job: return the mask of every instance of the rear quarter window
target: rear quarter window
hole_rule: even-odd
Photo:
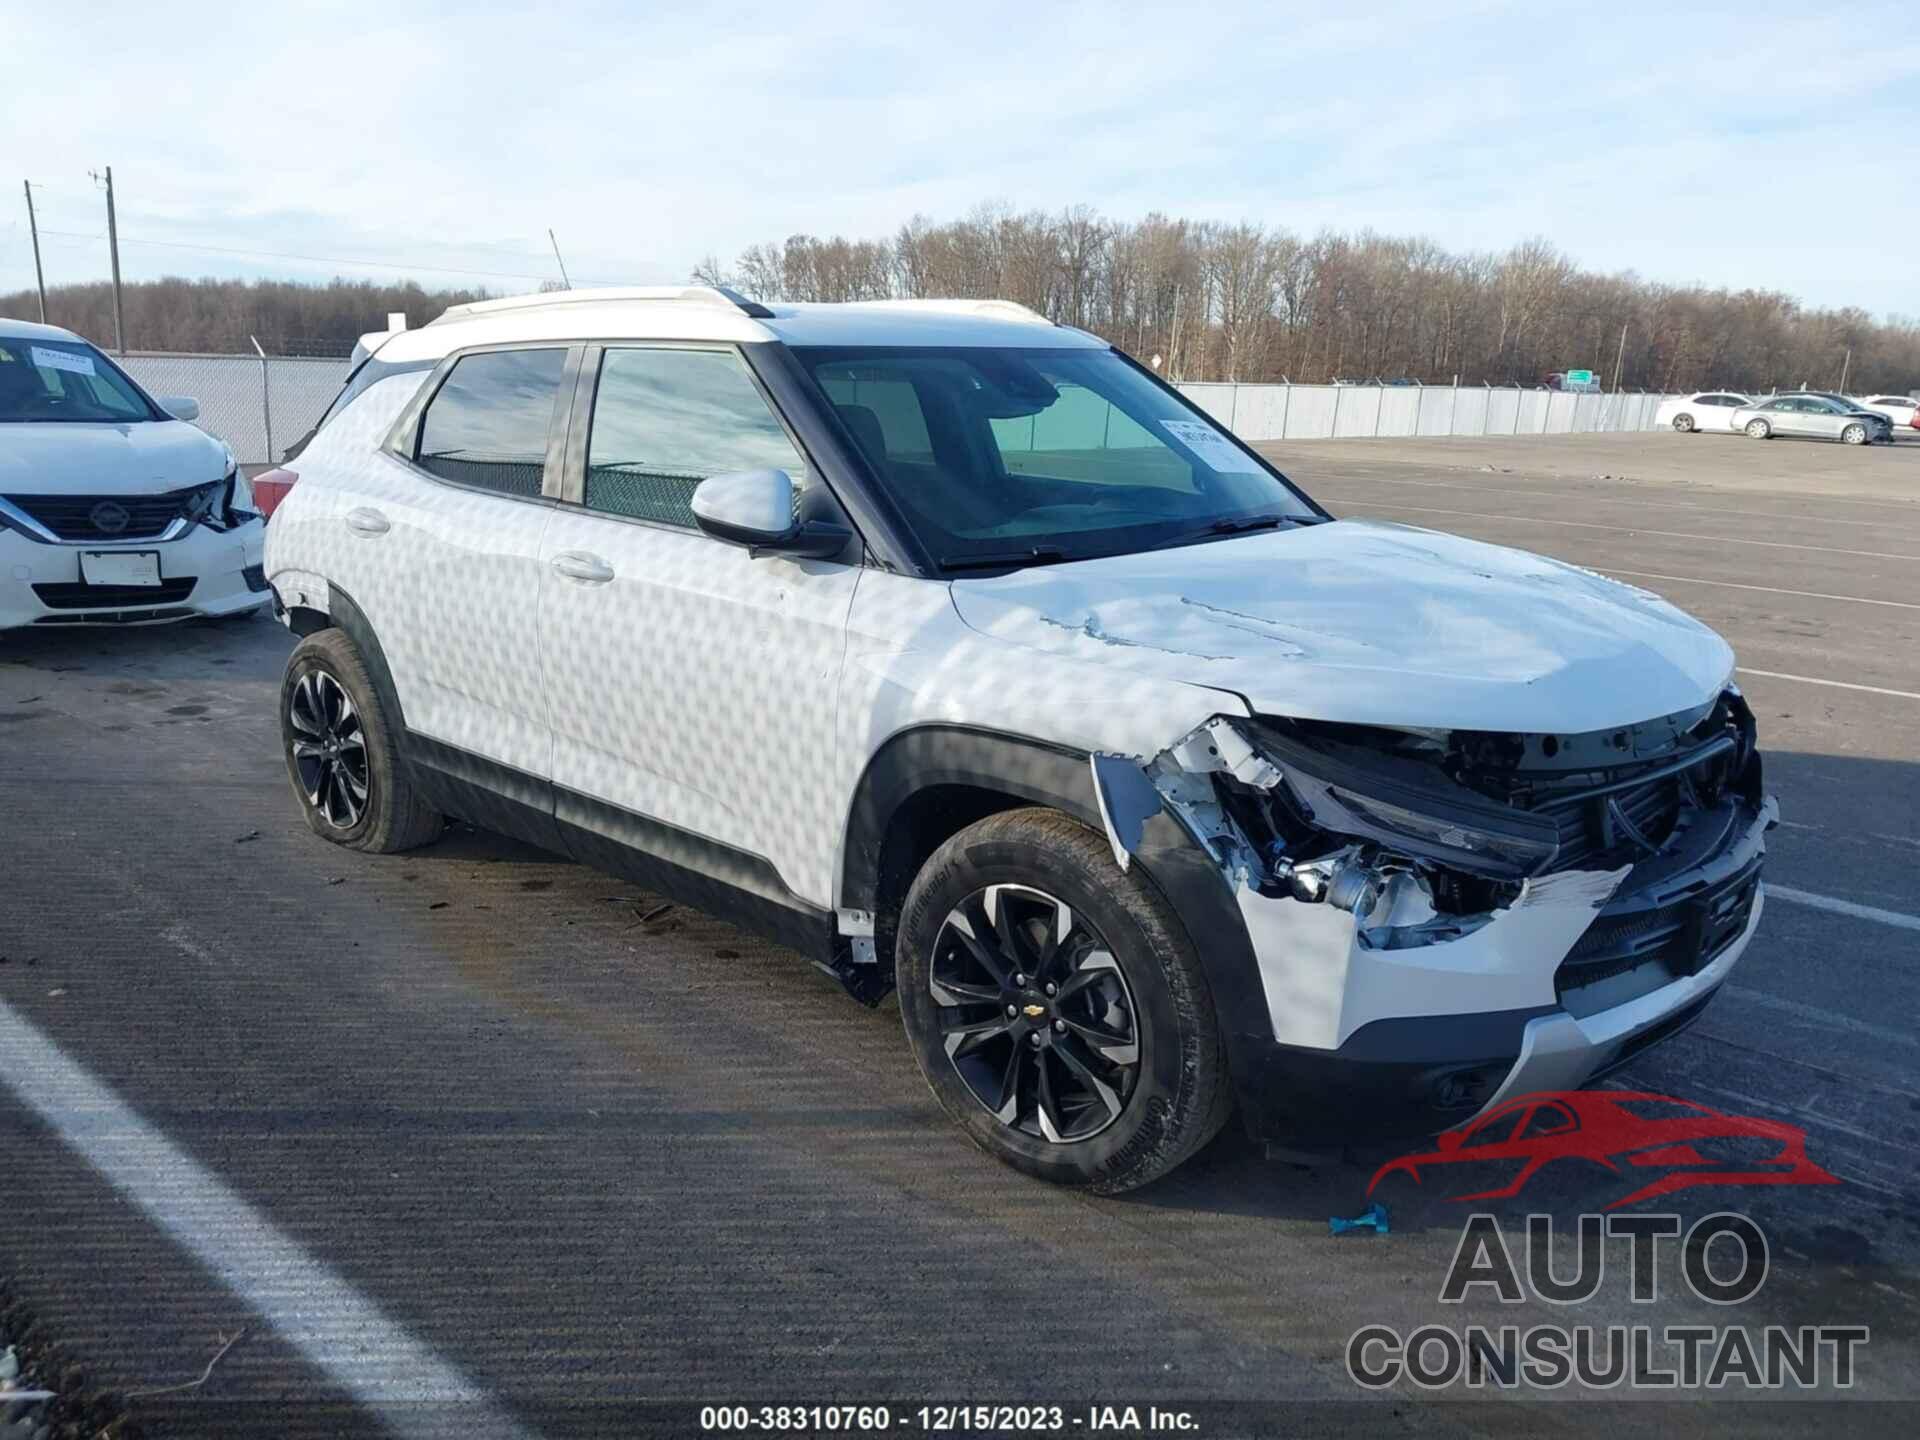
[[[391,362],[383,362],[376,356],[366,360],[352,370],[338,393],[313,427],[286,449],[280,463],[290,463],[298,458],[319,434],[361,396],[380,382],[398,375],[413,374],[423,379],[438,362],[431,359]]]

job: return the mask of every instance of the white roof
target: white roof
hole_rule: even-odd
[[[752,343],[778,340],[797,345],[895,345],[971,347],[1105,348],[1105,341],[1075,329],[1057,326],[1023,306],[1004,300],[912,300],[817,304],[775,304],[755,307],[768,313],[757,317],[718,288],[679,286],[570,290],[456,305],[422,329],[394,334],[378,351],[384,361],[432,360],[460,347],[530,340],[609,339],[681,339]]]
[[[79,341],[84,343],[84,337],[59,327],[0,317],[0,337],[12,339],[36,339],[74,342]]]

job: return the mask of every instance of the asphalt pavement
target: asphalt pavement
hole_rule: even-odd
[[[433,848],[369,858],[328,847],[300,822],[280,760],[274,700],[290,638],[269,620],[0,637],[0,1334],[25,1331],[78,1412],[176,1435],[700,1433],[702,1406],[887,1403],[909,1431],[919,1404],[1062,1405],[1064,1431],[1098,1432],[1099,1405],[1193,1409],[1198,1433],[1529,1433],[1912,1433],[1920,1413],[1920,1029],[1920,442],[1889,449],[1654,435],[1283,445],[1268,452],[1336,513],[1393,519],[1540,550],[1662,593],[1722,630],[1736,647],[1782,808],[1760,936],[1701,1022],[1608,1082],[1804,1127],[1807,1153],[1838,1185],[1693,1189],[1660,1202],[1688,1220],[1726,1209],[1754,1217],[1769,1245],[1767,1283],[1740,1307],[1706,1305],[1667,1267],[1656,1302],[1636,1305],[1620,1268],[1583,1307],[1438,1299],[1468,1211],[1489,1210],[1515,1235],[1534,1211],[1569,1226],[1622,1194],[1618,1175],[1546,1172],[1515,1200],[1463,1206],[1440,1192],[1394,1192],[1390,1235],[1331,1237],[1328,1217],[1359,1215],[1380,1150],[1309,1168],[1270,1158],[1232,1132],[1165,1182],[1116,1200],[1073,1196],[1022,1178],[973,1150],[934,1105],[905,1047],[895,1006],[866,1011],[793,954],[572,864],[463,826]],[[1851,1390],[1733,1404],[1740,1387],[1610,1403],[1567,1391],[1361,1389],[1343,1358],[1357,1328],[1477,1323],[1868,1325]]]

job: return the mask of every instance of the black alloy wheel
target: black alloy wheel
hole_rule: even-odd
[[[1055,896],[1025,886],[997,883],[970,894],[946,916],[935,944],[927,981],[947,1055],[968,1091],[1000,1124],[1054,1144],[1091,1139],[1120,1118],[1137,1084],[1141,1053],[1132,992],[1111,948],[1084,918]]]
[[[344,687],[331,672],[317,668],[302,675],[291,689],[288,712],[292,763],[304,794],[316,813],[335,829],[348,830],[358,824],[370,800],[372,780],[362,719]]]

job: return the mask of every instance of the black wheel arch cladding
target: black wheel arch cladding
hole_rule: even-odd
[[[1038,804],[1061,812],[1105,836],[1088,753],[1001,732],[958,725],[936,724],[912,728],[893,737],[877,751],[862,776],[850,809],[841,880],[841,907],[877,912],[903,898],[913,876],[898,877],[900,845],[913,845],[915,861],[924,861],[944,840],[992,811]],[[1163,806],[1146,819],[1131,862],[1165,898],[1199,960],[1211,992],[1232,1077],[1252,1074],[1260,1047],[1273,1044],[1265,993],[1250,937],[1227,880],[1216,859]],[[896,818],[911,814],[915,797],[943,787],[960,802],[952,812],[932,816],[932,837],[895,830]]]

